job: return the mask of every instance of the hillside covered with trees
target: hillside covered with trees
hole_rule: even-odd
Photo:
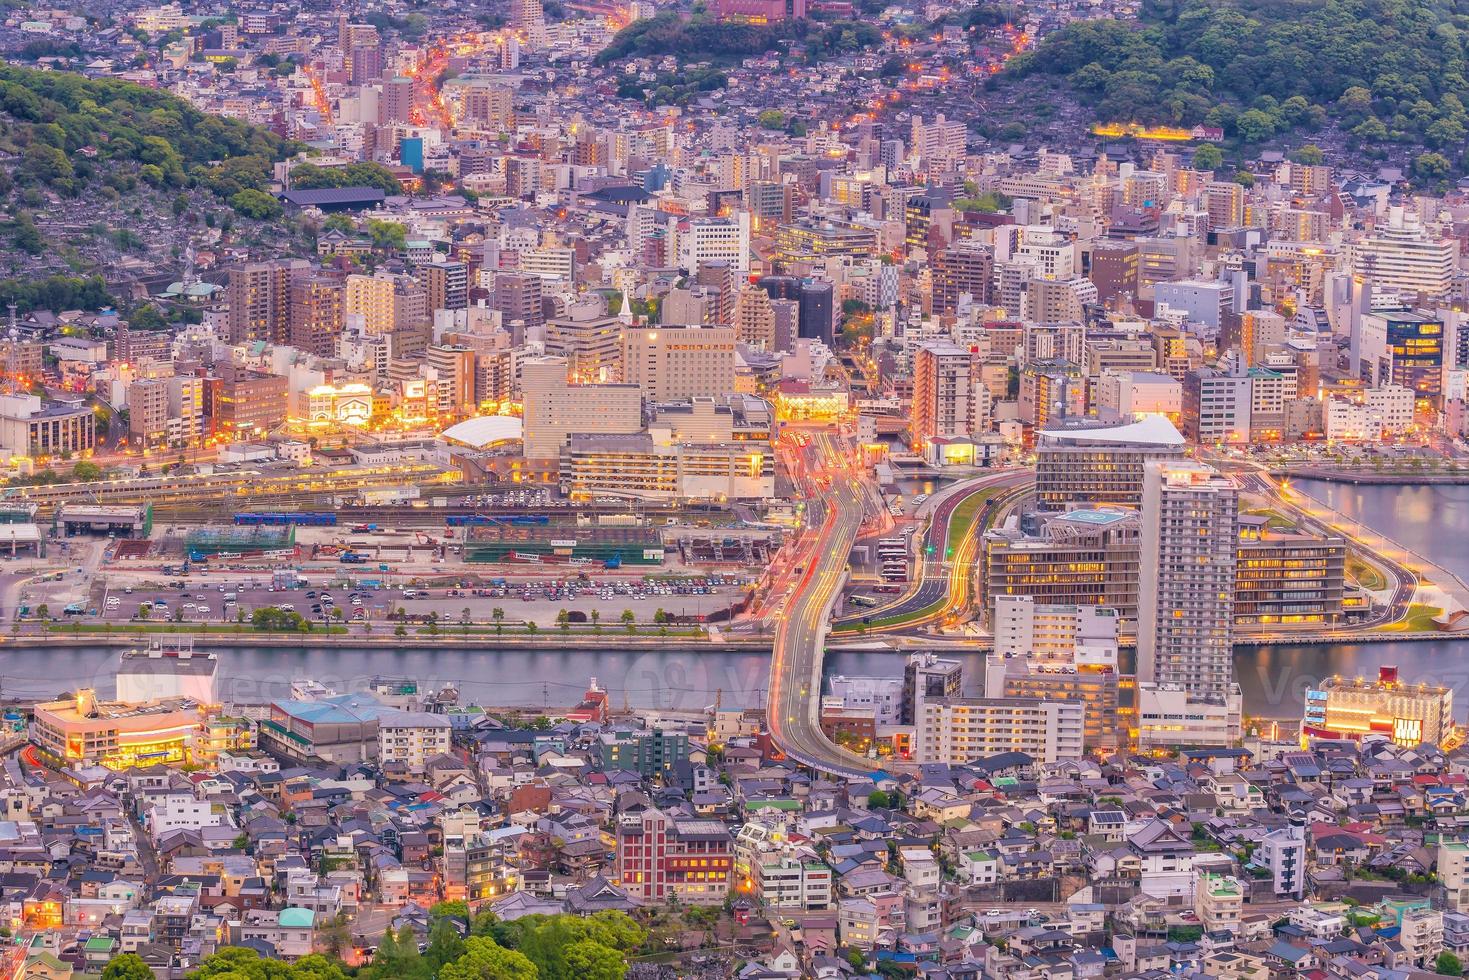
[[[759,55],[793,44],[801,44],[812,61],[858,52],[875,45],[883,39],[880,30],[870,23],[849,20],[824,23],[807,20],[764,24],[720,22],[701,12],[687,19],[673,11],[664,11],[653,17],[636,21],[620,31],[608,46],[597,55],[597,64],[609,65],[630,57],[658,57],[671,54],[686,62],[705,61],[728,62]]]
[[[127,252],[158,254],[159,247],[181,249],[199,224],[225,231],[238,223],[241,229],[283,218],[279,203],[269,194],[273,163],[287,158],[297,147],[266,130],[241,121],[205,114],[169,93],[121,81],[0,64],[0,155],[8,160],[0,169],[0,208],[11,217],[0,222],[0,249],[12,274],[92,272]]]
[[[1101,120],[1175,125],[1212,124],[1247,143],[1257,143],[1296,129],[1313,129],[1332,122],[1355,148],[1389,144],[1418,144],[1445,155],[1456,169],[1462,169],[1461,152],[1469,122],[1469,16],[1448,0],[1145,0],[1140,24],[1113,20],[1075,22],[1049,36],[1037,49],[1013,61],[1010,74],[1022,77],[1038,73],[1062,77]]]

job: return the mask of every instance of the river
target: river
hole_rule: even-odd
[[[221,654],[221,696],[245,704],[287,696],[292,679],[309,678],[338,689],[359,689],[378,676],[416,679],[424,690],[454,684],[466,700],[488,705],[564,707],[577,701],[593,675],[618,705],[694,710],[719,701],[728,708],[764,704],[769,660],[761,654],[724,652],[707,648],[698,652],[541,651],[501,650],[286,649],[244,647]],[[1304,691],[1331,675],[1372,676],[1380,665],[1397,664],[1405,681],[1447,684],[1456,689],[1460,718],[1469,699],[1469,638],[1455,640],[1237,648],[1236,669],[1247,715],[1269,718],[1298,719]],[[1420,551],[1469,580],[1469,487],[1355,485],[1299,481],[1297,487],[1414,550]],[[6,697],[44,697],[86,685],[111,694],[116,651],[95,649],[11,649],[0,655],[0,690]],[[833,652],[827,659],[827,674],[898,675],[903,657],[886,653]],[[967,687],[981,677],[981,657],[965,656]]]

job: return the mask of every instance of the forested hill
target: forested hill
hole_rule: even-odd
[[[257,126],[204,113],[171,94],[114,79],[93,79],[73,73],[34,70],[0,63],[0,215],[0,277],[31,277],[52,273],[103,272],[126,255],[146,256],[152,262],[180,255],[207,225],[211,234],[279,241],[285,230],[281,206],[269,192],[273,164],[293,153],[294,145]]]
[[[1036,50],[1012,62],[1013,74],[1042,73],[1064,77],[1080,98],[1104,121],[1220,126],[1246,142],[1259,142],[1297,127],[1313,128],[1332,121],[1341,127],[1353,145],[1422,144],[1446,155],[1457,168],[1469,120],[1469,15],[1445,0],[1145,0],[1141,24],[1107,20],[1074,23],[1048,37]]]
[[[269,180],[271,162],[284,158],[287,144],[269,131],[242,122],[205,114],[171,94],[126,82],[0,65],[0,147],[22,155],[18,178],[37,180],[64,194],[79,192],[88,177],[101,172],[131,172],[153,186],[203,185],[226,197],[244,188],[262,188]]]

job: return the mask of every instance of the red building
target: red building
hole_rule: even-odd
[[[788,20],[803,19],[807,16],[807,0],[716,0],[714,7],[716,17],[720,20],[737,20],[755,23],[774,23]]]
[[[716,820],[675,820],[651,807],[638,813],[624,817],[617,830],[616,870],[619,884],[633,898],[649,904],[663,905],[672,898],[689,905],[719,905],[728,895],[733,863],[732,840],[725,824]]]
[[[600,688],[594,676],[582,701],[566,713],[566,720],[581,724],[594,722],[606,725],[610,717],[610,705],[608,693]]]

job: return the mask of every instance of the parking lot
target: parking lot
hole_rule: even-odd
[[[212,578],[192,577],[163,585],[94,583],[84,600],[75,594],[31,596],[28,612],[34,618],[43,601],[51,618],[115,622],[133,621],[215,623],[248,622],[256,608],[276,607],[318,622],[388,622],[400,609],[409,619],[436,616],[440,623],[494,623],[494,609],[503,609],[503,623],[535,622],[539,627],[553,626],[563,608],[573,621],[592,621],[594,609],[601,624],[618,625],[625,610],[631,610],[637,623],[652,623],[660,609],[670,618],[696,618],[739,601],[747,580],[730,576],[692,576],[679,578],[594,580],[560,579],[518,580],[495,586],[421,588],[423,587],[328,583],[325,575],[317,586],[281,587],[262,577]]]

